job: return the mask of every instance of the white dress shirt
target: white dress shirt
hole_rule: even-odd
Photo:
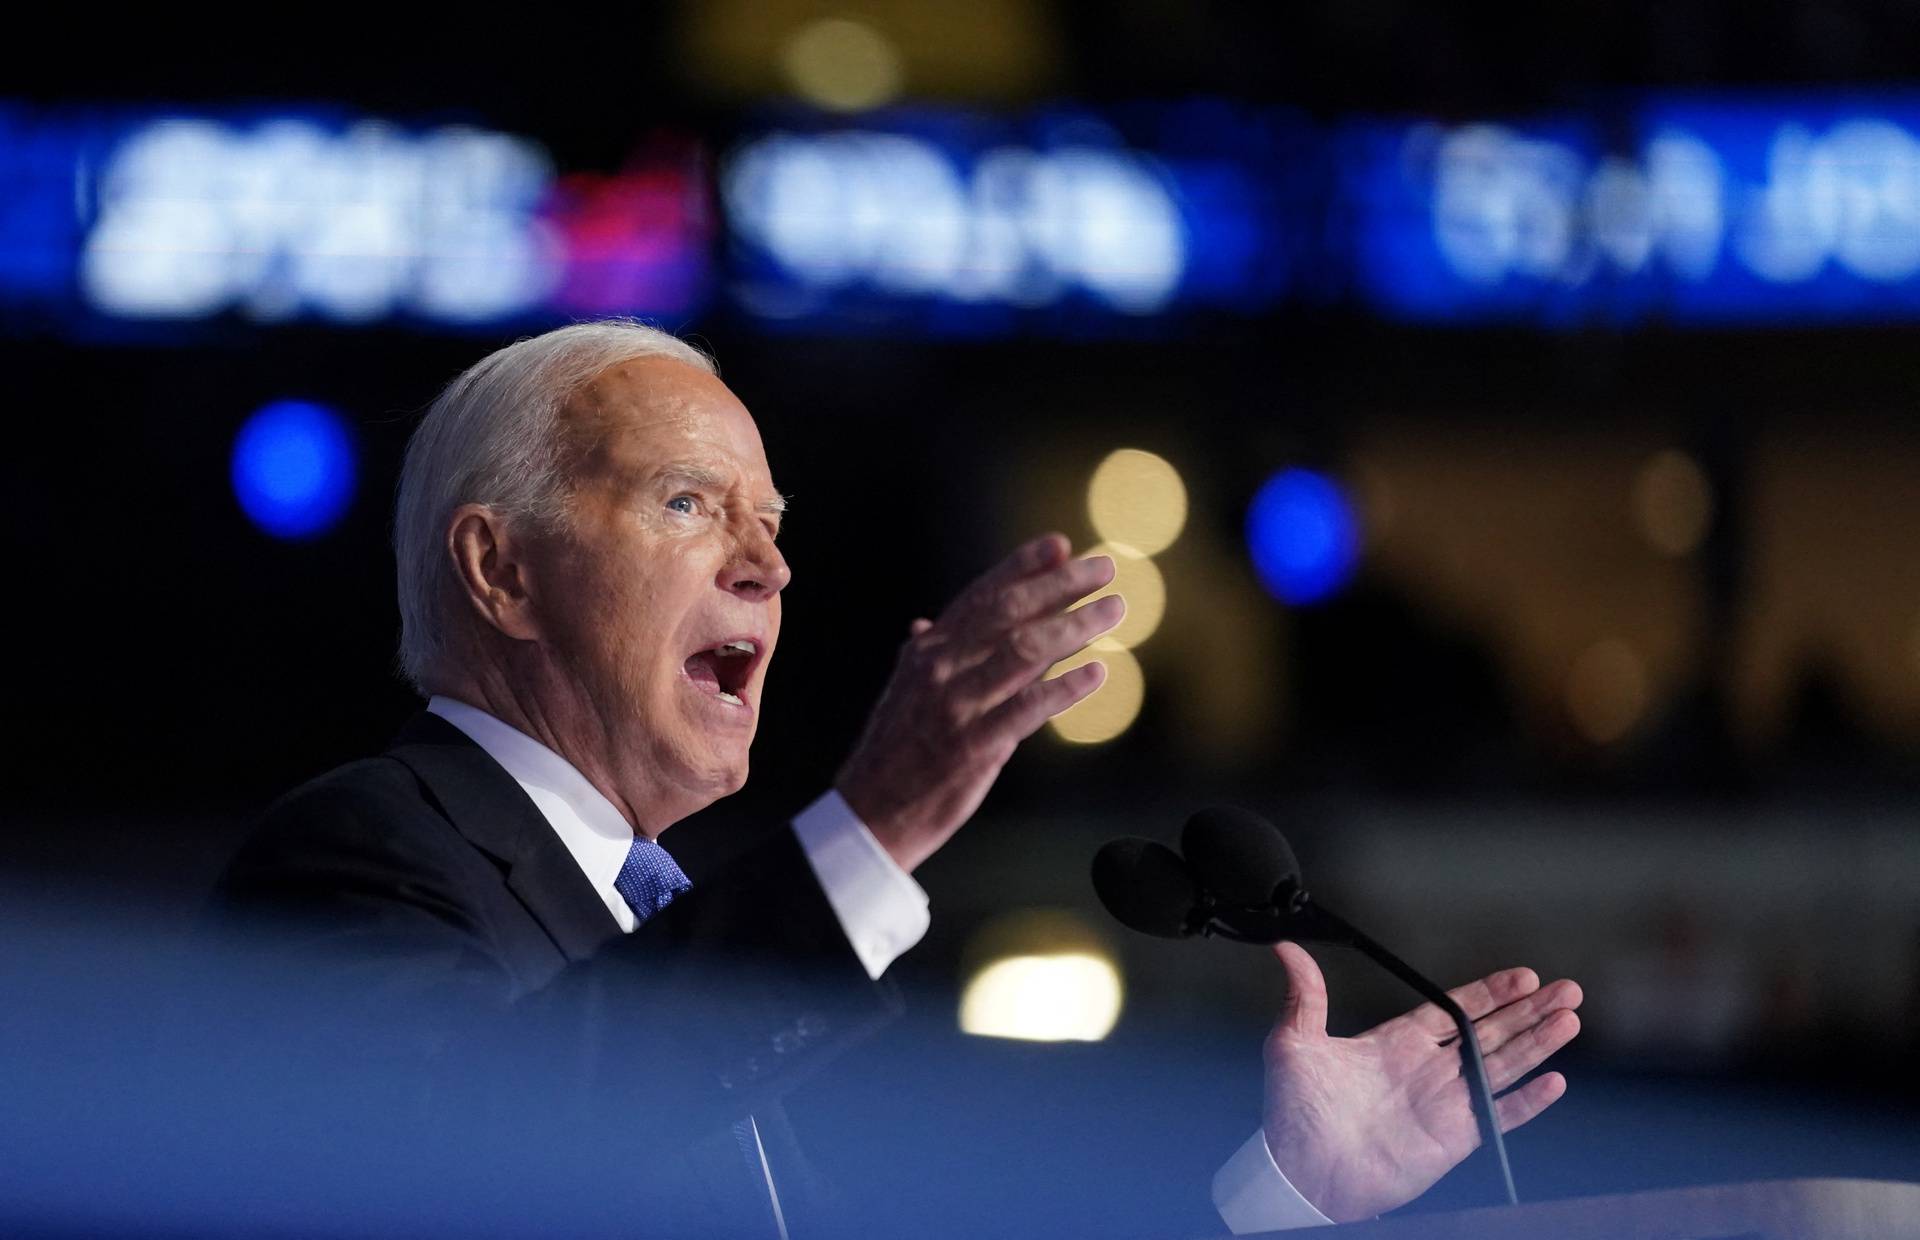
[[[923,889],[890,857],[836,791],[829,791],[797,816],[792,825],[829,902],[869,976],[877,980],[892,962],[920,941],[930,925],[929,900]],[[635,930],[638,920],[614,885],[635,836],[625,817],[572,764],[540,742],[476,707],[444,696],[434,696],[426,708],[458,728],[505,768],[545,817],[623,931]]]
[[[836,791],[829,790],[794,818],[793,829],[855,953],[872,979],[878,979],[895,959],[917,944],[930,926],[929,899],[917,882],[894,861]],[[614,886],[635,834],[626,819],[572,764],[540,742],[476,707],[444,696],[434,696],[426,707],[468,736],[505,769],[539,809],[623,931],[635,930],[638,920]],[[1258,1130],[1213,1178],[1213,1201],[1234,1234],[1330,1223],[1299,1194],[1276,1166]]]

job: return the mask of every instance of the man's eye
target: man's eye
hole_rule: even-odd
[[[670,499],[667,503],[668,508],[690,515],[695,515],[698,511],[698,502],[695,497],[688,495],[681,495]]]

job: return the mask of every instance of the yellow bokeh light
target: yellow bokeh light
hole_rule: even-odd
[[[1714,509],[1713,489],[1704,472],[1693,458],[1679,450],[1667,449],[1654,454],[1637,473],[1632,489],[1632,509],[1641,533],[1658,551],[1675,558],[1696,551],[1711,526]]]
[[[1153,634],[1163,618],[1166,602],[1166,588],[1162,575],[1151,559],[1123,544],[1103,543],[1091,550],[1088,555],[1108,555],[1114,560],[1116,576],[1111,584],[1090,598],[1090,602],[1117,592],[1124,598],[1127,610],[1122,622],[1103,637],[1102,642],[1128,648],[1137,646]]]
[[[1145,557],[1157,554],[1175,541],[1184,526],[1187,513],[1187,493],[1178,471],[1164,458],[1143,450],[1124,448],[1112,452],[1097,466],[1088,488],[1087,509],[1093,527],[1103,539],[1131,547]]]
[[[1567,686],[1567,708],[1573,725],[1587,740],[1605,746],[1621,739],[1640,721],[1648,701],[1648,680],[1644,662],[1635,650],[1621,639],[1607,639],[1593,645],[1575,659],[1570,669]]]
[[[1037,1041],[1101,1041],[1111,1032],[1121,1011],[1123,992],[1120,974],[1110,958],[1090,952],[1078,951],[1053,954],[1010,956],[990,962],[970,979],[962,996],[959,1025],[966,1034]]]
[[[1138,662],[1127,649],[1103,640],[1056,665],[1049,674],[1050,679],[1096,659],[1106,666],[1106,681],[1092,694],[1064,712],[1051,718],[1050,724],[1056,735],[1071,743],[1092,744],[1108,741],[1122,734],[1138,717],[1144,698],[1144,678]]]
[[[900,56],[892,42],[870,24],[837,16],[813,21],[800,28],[786,42],[781,53],[781,64],[796,93],[824,109],[847,112],[871,109],[892,101],[901,91],[904,76]]]

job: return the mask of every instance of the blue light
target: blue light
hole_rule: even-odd
[[[1300,216],[1306,125],[1290,116],[1214,104],[1120,107],[1105,113],[1056,108],[1013,119],[922,107],[845,120],[789,113],[740,144],[721,162],[720,181],[736,297],[763,326],[961,336],[1043,331],[1124,331],[1194,310],[1261,311],[1278,302],[1291,281],[1298,239],[1315,233]]]
[[[1612,111],[1520,122],[1351,122],[1335,131],[1334,149],[1350,231],[1354,286],[1363,298],[1391,317],[1431,321],[1531,320],[1549,325],[1660,320],[1681,324],[1908,321],[1920,318],[1920,95],[1852,92],[1769,96],[1696,92],[1648,95]]]
[[[231,463],[231,480],[239,504],[257,527],[276,538],[303,539],[319,536],[339,521],[351,503],[357,474],[354,448],[348,428],[339,414],[313,403],[286,399],[265,406],[248,419],[236,436]]]
[[[1323,600],[1343,588],[1357,567],[1360,545],[1358,524],[1350,503],[1338,485],[1321,474],[1297,467],[1277,473],[1257,493],[1247,515],[1247,538],[1252,562],[1264,587],[1283,602],[1302,606]]]

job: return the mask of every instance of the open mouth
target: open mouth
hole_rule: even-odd
[[[696,652],[686,659],[683,670],[695,686],[727,703],[737,706],[746,706],[745,689],[760,658],[760,644],[752,639],[743,638],[730,640]]]

